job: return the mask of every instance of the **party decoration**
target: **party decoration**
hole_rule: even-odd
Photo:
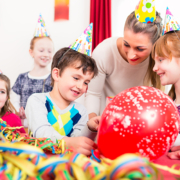
[[[93,23],[91,23],[84,31],[78,39],[76,39],[76,41],[68,47],[70,48],[77,51],[87,55],[90,56],[91,56],[92,46],[92,33]]]
[[[164,35],[166,33],[171,32],[178,31],[180,30],[180,26],[176,20],[174,18],[168,7],[167,7],[166,11],[165,20],[164,22],[162,35]]]
[[[135,11],[135,15],[138,20],[139,21],[143,23],[151,23],[155,21],[156,19],[155,1],[156,0],[140,0],[139,4],[136,7]]]
[[[1,70],[0,69],[0,74],[3,74]]]
[[[107,97],[106,98],[106,106],[113,100],[114,96],[109,96]]]
[[[179,131],[179,116],[178,111],[172,100],[166,94],[159,90],[152,87],[139,86],[139,87],[130,88],[118,94],[108,105],[103,112],[97,138],[98,148],[101,154],[107,158],[114,159],[121,155],[125,153],[139,153],[143,156],[147,157],[151,160],[154,160],[165,154],[170,148],[175,141]]]
[[[49,37],[50,36],[49,32],[48,32],[46,27],[45,22],[41,14],[40,14],[38,19],[38,23],[35,30],[34,37]]]
[[[69,0],[55,0],[55,10],[54,19],[55,21],[60,20],[69,20]]]

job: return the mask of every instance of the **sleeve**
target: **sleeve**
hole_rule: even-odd
[[[94,79],[93,78],[89,84],[87,93],[85,99],[85,105],[87,109],[89,114],[92,113],[96,113],[98,116],[100,113],[100,104],[101,96],[103,89],[105,81],[106,76],[105,67],[103,67],[103,60],[101,56],[99,54],[98,50],[96,51],[94,51],[92,56],[95,60],[98,68],[98,77],[97,75]]]
[[[15,108],[17,112],[19,112],[20,104],[20,95],[16,93],[11,89],[10,98],[11,103],[12,103]]]
[[[94,140],[97,134],[97,132],[94,132],[90,130],[89,129],[87,125],[88,118],[88,114],[86,109],[84,108],[86,107],[82,107],[81,113],[81,117],[79,121],[75,126],[74,124],[72,135],[71,133],[71,137],[73,137],[84,136],[89,138],[93,140]]]
[[[21,77],[22,79],[21,75],[19,75],[15,83],[12,88],[12,89],[16,94],[21,95],[21,84],[22,86],[21,81]]]
[[[26,109],[25,109],[27,120],[28,118],[28,123],[29,131],[31,131],[32,132],[34,137],[39,138],[44,138],[42,137],[49,138],[55,143],[57,138],[57,140],[61,140],[64,136],[62,136],[52,127],[48,121],[47,116],[47,110],[45,106],[45,102],[40,98],[38,98],[37,94],[34,94],[30,96],[27,102]]]

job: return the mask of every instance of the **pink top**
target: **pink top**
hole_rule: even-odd
[[[8,112],[2,117],[3,121],[6,121],[8,125],[12,127],[16,127],[23,126],[21,122],[21,120],[18,116],[13,113]],[[20,128],[22,129],[18,129],[19,132],[24,133],[25,133],[25,132],[24,128]]]

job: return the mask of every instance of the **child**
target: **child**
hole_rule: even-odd
[[[16,112],[9,99],[10,99],[10,82],[9,78],[1,73],[0,74],[0,118],[4,121],[6,121],[9,126],[14,127],[18,127],[22,126],[20,118],[12,112]],[[25,133],[25,132],[24,128],[18,129],[21,133]]]
[[[65,48],[58,50],[54,57],[51,69],[52,82],[53,90],[49,93],[33,94],[28,100],[26,108],[26,113],[29,125],[29,130],[33,132],[33,137],[44,137],[51,138],[55,143],[56,139],[64,139],[68,147],[72,146],[79,152],[88,155],[90,154],[90,150],[94,147],[94,142],[89,139],[94,139],[96,135],[97,130],[99,121],[99,117],[94,117],[96,118],[88,120],[88,114],[84,106],[74,101],[84,93],[86,92],[89,83],[91,79],[97,75],[98,71],[95,61],[92,58],[68,48]]]
[[[34,68],[30,71],[19,75],[13,87],[12,88],[11,96],[12,98],[12,102],[15,107],[19,112],[20,117],[25,127],[27,127],[27,122],[24,110],[26,106],[27,100],[32,93],[37,93],[48,92],[52,90],[51,83],[51,76],[47,66],[51,61],[53,54],[53,43],[48,33],[45,28],[45,24],[43,20],[41,14],[38,20],[38,25],[36,29],[34,38],[31,40],[29,53],[34,60]]]
[[[179,29],[172,29],[179,26],[176,24],[172,25],[174,26],[168,28],[171,32],[166,31],[167,24],[171,24],[171,23],[166,20],[169,20],[173,21],[173,18],[171,13],[169,13],[169,9],[167,8],[165,26],[164,25],[165,29],[162,31],[166,34],[159,38],[157,42],[155,43],[152,52],[152,56],[154,60],[155,58],[155,65],[153,69],[156,73],[160,76],[161,84],[164,85],[172,84],[172,87],[169,93],[169,95],[174,101],[178,109],[180,115],[180,31],[176,31]],[[174,146],[180,146],[180,137],[179,134],[174,144]],[[176,151],[176,155],[174,153],[169,153],[169,157],[171,158],[175,158],[176,157],[177,153]],[[173,151],[177,150],[177,147],[173,147],[172,150]],[[171,16],[171,18],[168,18],[167,16]]]

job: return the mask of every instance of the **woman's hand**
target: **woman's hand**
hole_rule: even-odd
[[[26,118],[25,111],[23,107],[22,106],[19,110],[19,116],[21,120],[27,119]]]
[[[101,116],[98,116],[91,118],[87,123],[88,128],[92,131],[97,131],[99,126],[99,121],[100,123]]]

